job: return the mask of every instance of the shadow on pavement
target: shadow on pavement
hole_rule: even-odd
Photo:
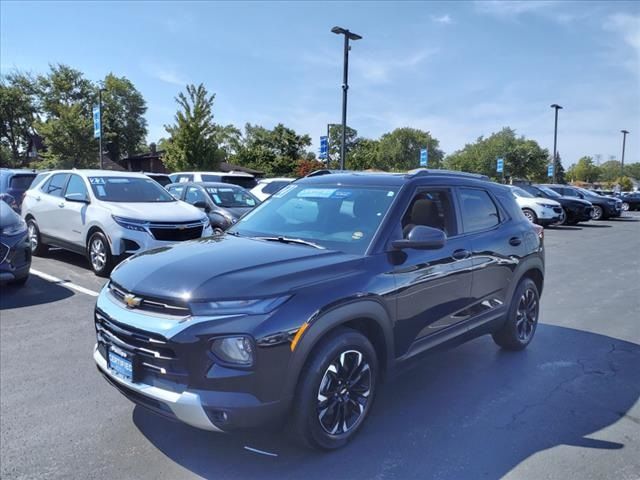
[[[611,228],[611,225],[601,224],[590,222],[592,223],[586,223],[582,224],[582,227],[587,228]]]
[[[73,296],[74,292],[69,289],[42,279],[31,274],[25,285],[22,286],[0,285],[0,310],[10,309],[49,303],[58,301]]]
[[[627,439],[623,437],[608,441],[588,437],[625,417],[637,423],[637,419],[625,416],[640,396],[640,346],[605,336],[557,326],[541,325],[532,344],[525,352],[513,353],[499,350],[487,336],[449,351],[430,355],[383,386],[367,424],[350,445],[339,451],[327,453],[306,450],[294,444],[281,432],[226,435],[204,432],[157,416],[140,407],[134,408],[133,421],[150,442],[176,463],[205,478],[306,478],[433,478],[454,480],[502,477],[534,453],[562,444],[599,449],[623,449]],[[273,458],[244,450],[245,445],[279,455]]]
[[[88,260],[85,256],[72,252],[65,250],[56,248],[52,248],[46,253],[46,258],[52,259],[58,261],[64,262],[92,272],[91,266]]]
[[[551,225],[553,226],[548,226],[544,228],[550,230],[567,231],[575,230],[579,231],[583,229],[581,227],[564,225]]]

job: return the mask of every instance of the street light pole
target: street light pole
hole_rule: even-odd
[[[347,115],[347,102],[348,80],[348,59],[350,47],[349,46],[349,40],[358,40],[362,38],[361,36],[341,27],[333,27],[331,31],[336,34],[340,35],[340,34],[344,35],[344,55],[343,78],[343,83],[342,87],[343,91],[342,104],[342,134],[341,143],[340,166],[340,170],[344,170],[346,150],[346,137]]]
[[[558,116],[558,110],[564,108],[557,104],[552,104],[551,107],[555,109],[555,117],[554,136],[553,159],[553,168],[552,172],[553,172],[552,181],[555,185],[556,181],[556,174],[557,152],[557,138]]]
[[[621,176],[625,175],[624,174],[624,163],[625,155],[626,139],[626,135],[630,132],[626,130],[621,130],[621,133],[623,133],[622,157],[621,164]]]

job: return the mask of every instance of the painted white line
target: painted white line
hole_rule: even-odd
[[[56,277],[43,272],[33,269],[30,269],[30,273],[35,275],[45,280],[58,284],[88,295],[95,297],[99,296],[99,293],[75,284],[67,280],[60,279]]]
[[[276,457],[278,457],[278,454],[264,451],[253,448],[248,446],[244,446],[244,449],[252,452],[267,456]]]

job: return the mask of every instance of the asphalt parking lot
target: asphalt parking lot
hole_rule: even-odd
[[[92,351],[95,339],[92,315],[94,296],[105,280],[94,276],[83,257],[55,250],[46,258],[33,259],[34,274],[23,288],[2,287],[0,298],[0,477],[5,478],[72,478],[127,479],[227,478],[442,479],[639,479],[640,467],[640,213],[628,213],[621,219],[545,229],[547,268],[540,327],[532,344],[524,353],[502,353],[487,336],[446,352],[429,355],[383,387],[370,419],[354,442],[344,449],[330,454],[306,451],[290,443],[282,432],[229,435],[209,433],[165,420],[134,406],[101,378],[93,364]]]

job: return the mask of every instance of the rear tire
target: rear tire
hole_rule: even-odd
[[[108,277],[114,265],[113,257],[111,253],[109,244],[105,236],[102,232],[95,232],[91,236],[87,245],[87,256],[94,272],[97,276]]]
[[[533,338],[537,328],[539,313],[539,293],[535,283],[529,278],[523,278],[519,284],[514,293],[505,322],[501,328],[492,334],[493,340],[502,348],[515,351],[522,350],[530,343]]]
[[[42,241],[40,232],[36,222],[33,218],[32,218],[27,221],[28,235],[32,254],[36,256],[44,256],[48,252],[49,246],[43,243]]]
[[[378,377],[378,363],[375,351],[369,340],[359,332],[346,328],[340,328],[332,332],[315,347],[301,373],[293,406],[293,434],[309,447],[330,450],[340,448],[347,444],[360,429],[371,409],[375,396]]]

